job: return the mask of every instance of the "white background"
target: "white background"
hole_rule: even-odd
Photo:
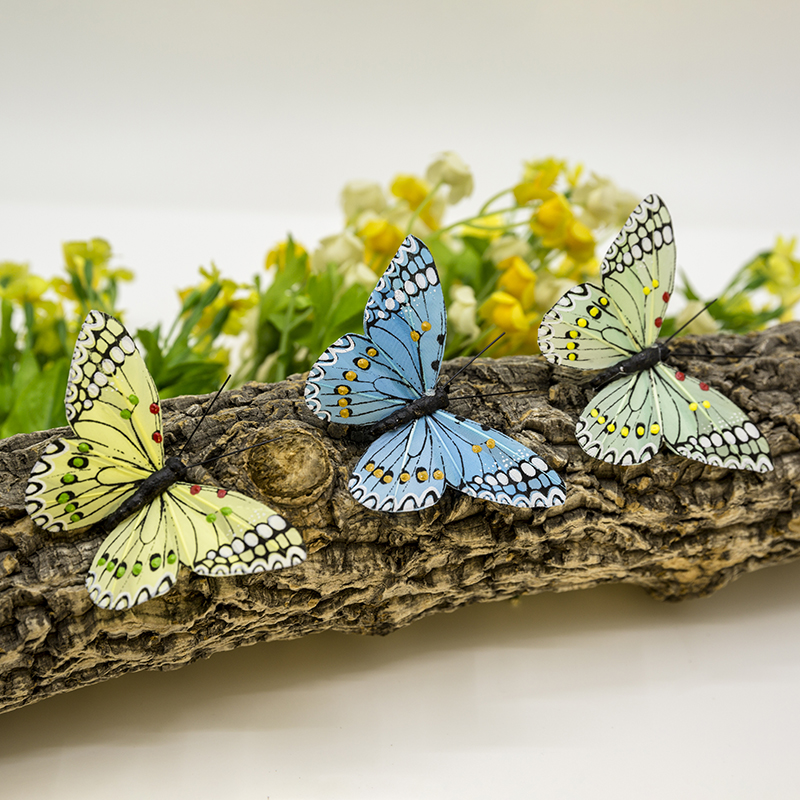
[[[339,227],[338,191],[347,179],[389,180],[398,171],[422,171],[437,151],[454,149],[474,168],[478,199],[516,181],[522,160],[552,154],[579,161],[641,195],[655,190],[667,200],[675,223],[680,264],[710,296],[733,270],[780,234],[800,233],[798,111],[800,6],[790,0],[631,2],[620,0],[371,3],[364,0],[272,2],[151,2],[0,2],[0,259],[29,261],[40,274],[56,274],[62,240],[106,236],[138,279],[122,298],[133,326],[167,319],[175,310],[174,288],[196,281],[196,267],[214,260],[226,275],[244,280],[260,269],[266,250],[289,230],[308,246]],[[0,797],[121,797],[156,796],[310,798],[476,797],[796,797],[796,726],[800,693],[800,564],[751,575],[707,600],[661,605],[630,586],[475,607],[428,619],[383,640],[331,634],[226,653],[174,673],[133,675],[0,717]]]

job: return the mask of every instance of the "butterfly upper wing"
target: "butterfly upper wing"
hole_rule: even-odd
[[[404,376],[420,395],[435,387],[444,348],[446,335],[446,313],[443,293],[432,255],[427,247],[416,237],[408,235],[378,282],[367,303],[364,316],[364,331],[374,344],[391,358],[400,374]]]
[[[335,342],[322,354],[310,371],[305,385],[305,401],[309,408],[322,419],[349,424],[369,424],[377,422],[393,411],[405,406],[419,395],[415,388],[397,371],[396,365],[367,338],[356,334],[348,334]]]
[[[615,315],[613,305],[607,294],[593,284],[585,283],[568,290],[543,317],[538,330],[538,343],[543,356],[552,363],[559,365],[567,365],[581,369],[594,370],[607,368],[635,354],[637,347],[623,324]]]
[[[134,492],[139,482],[163,466],[161,414],[156,388],[131,337],[116,319],[97,311],[91,311],[84,322],[75,345],[67,386],[65,405],[67,418],[78,439],[58,439],[49,444],[33,468],[26,490],[26,510],[36,523],[50,531],[83,527],[103,519]]]
[[[364,316],[365,335],[349,334],[339,339],[324,352],[310,370],[305,389],[306,403],[316,415],[326,420],[350,424],[371,424],[379,421],[423,394],[435,385],[444,348],[446,319],[443,294],[430,251],[417,238],[408,236],[378,282],[367,303]]]
[[[617,379],[599,391],[582,413],[576,427],[576,438],[583,449],[591,456],[600,460],[619,465],[629,465],[642,463],[652,458],[658,451],[662,440],[661,419],[655,399],[654,378],[650,369]]]
[[[565,487],[559,475],[553,470],[535,453],[507,435],[471,420],[442,411],[436,411],[432,416],[434,435],[439,439],[444,458],[444,472],[446,482],[462,492],[475,497],[517,507],[547,507],[564,504]]]
[[[119,610],[139,604],[168,591],[175,582],[180,562],[199,574],[219,576],[245,574],[292,566],[305,560],[306,552],[301,535],[284,518],[262,503],[238,493],[213,487],[176,483],[147,506],[118,525],[105,540],[96,555],[87,579],[87,587],[93,601],[99,606]]]
[[[671,218],[665,204],[658,195],[652,194],[643,199],[630,216],[610,247],[601,266],[602,285],[617,319],[627,330],[638,351],[650,346],[656,341],[674,284],[676,258]]]
[[[656,366],[653,373],[656,396],[663,422],[664,438],[669,447],[682,456],[713,465],[735,469],[745,469],[763,473],[773,469],[766,440],[757,427],[736,404],[706,384],[662,363]]]
[[[355,468],[349,483],[350,491],[357,500],[368,508],[384,511],[397,512],[419,510],[437,503],[445,489],[444,470],[444,459],[439,438],[433,434],[433,417],[426,416],[387,432],[371,443]]]

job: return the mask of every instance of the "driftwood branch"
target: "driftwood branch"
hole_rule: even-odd
[[[680,351],[725,356],[713,359],[674,357],[672,363],[724,392],[750,414],[769,441],[776,470],[765,475],[708,467],[665,452],[640,467],[614,467],[586,457],[573,438],[575,421],[592,392],[533,356],[478,361],[456,380],[452,395],[530,389],[530,393],[465,400],[452,409],[511,434],[543,456],[564,475],[569,495],[564,507],[538,511],[510,509],[448,491],[439,504],[420,513],[382,514],[363,509],[347,492],[347,477],[364,448],[341,426],[328,426],[310,413],[303,402],[303,375],[272,385],[251,384],[223,395],[195,438],[187,458],[194,462],[280,434],[280,441],[212,463],[209,474],[195,471],[193,479],[237,489],[271,504],[305,533],[309,561],[291,571],[213,580],[184,571],[170,593],[123,613],[100,610],[90,602],[83,581],[102,536],[94,529],[52,536],[37,528],[24,513],[23,495],[30,468],[48,440],[66,430],[13,436],[0,445],[0,707],[8,709],[139,669],[173,669],[216,652],[264,640],[292,638],[326,629],[383,635],[435,611],[448,611],[465,604],[544,591],[564,591],[614,582],[639,584],[658,599],[674,600],[709,594],[744,572],[796,558],[800,550],[800,322],[746,337],[718,336],[682,340]],[[200,398],[186,397],[164,402],[167,453],[177,451],[201,414]],[[443,373],[450,376],[465,362],[446,363]]]

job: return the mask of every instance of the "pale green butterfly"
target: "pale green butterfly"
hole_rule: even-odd
[[[604,370],[592,383],[603,386],[581,414],[575,430],[578,443],[592,457],[618,465],[640,464],[655,456],[663,440],[669,449],[687,458],[722,467],[765,472],[773,469],[768,444],[758,428],[736,404],[705,384],[664,363],[669,354],[668,345],[656,342],[674,285],[675,251],[671,218],[663,201],[656,195],[649,195],[637,206],[607,252],[601,268],[602,289],[586,282],[566,292],[543,317],[538,334],[540,350],[549,362],[585,370]]]
[[[48,531],[73,530],[100,523],[107,535],[93,561],[86,582],[91,599],[100,607],[123,610],[165,593],[175,584],[180,562],[201,575],[221,576],[247,574],[291,566],[305,560],[306,552],[300,533],[281,516],[264,504],[234,491],[183,482],[188,468],[177,456],[164,460],[161,410],[156,387],[129,333],[114,317],[92,310],[83,324],[74,349],[65,401],[67,419],[77,438],[59,438],[48,444],[33,468],[26,490],[26,510],[37,524]]]

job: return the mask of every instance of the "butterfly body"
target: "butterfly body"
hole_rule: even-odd
[[[38,526],[55,533],[99,524],[107,535],[91,564],[86,583],[91,599],[102,608],[126,609],[166,592],[174,585],[181,562],[200,575],[246,574],[291,566],[306,559],[301,535],[285,519],[260,502],[234,491],[185,482],[188,468],[178,457],[164,458],[160,403],[155,385],[130,335],[117,320],[98,311],[89,312],[76,341],[65,398],[66,415],[74,436],[58,438],[48,443],[32,470],[26,489],[26,510]]]
[[[368,426],[369,434],[377,436],[356,466],[349,483],[350,493],[361,503],[371,509],[394,512],[421,510],[437,502],[448,485],[471,496],[520,507],[544,507],[564,503],[565,489],[560,477],[536,454],[505,434],[445,410],[450,401],[444,388],[436,386],[446,338],[446,315],[443,294],[431,253],[421,241],[409,235],[379,281],[366,306],[364,316],[364,335],[348,334],[330,345],[310,370],[305,389],[306,404],[319,417],[327,421]]]
[[[613,380],[624,375],[629,375],[651,369],[660,363],[667,361],[670,352],[667,344],[657,343],[608,368],[597,375],[591,380],[591,385],[596,387],[604,385]]]
[[[628,465],[643,463],[656,455],[662,443],[678,454],[711,465],[762,472],[773,470],[768,444],[758,428],[738,406],[710,386],[668,365],[669,346],[657,340],[674,286],[675,250],[671,217],[661,198],[651,194],[635,209],[609,249],[601,267],[601,288],[587,282],[567,291],[543,317],[539,330],[540,351],[549,362],[585,370],[602,370],[591,383],[602,387],[581,414],[576,427],[576,438],[587,454],[611,464]]]

